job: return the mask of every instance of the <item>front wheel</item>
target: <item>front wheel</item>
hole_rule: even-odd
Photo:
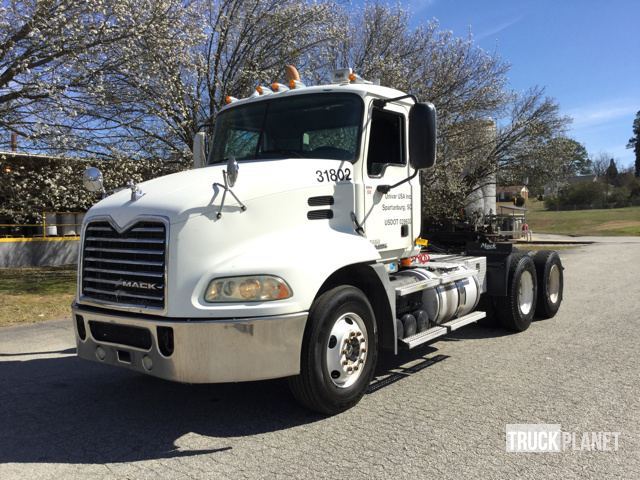
[[[373,376],[377,359],[377,334],[375,318],[371,305],[362,291],[352,286],[340,286],[323,293],[314,303],[311,308],[304,337],[301,357],[300,374],[289,379],[289,384],[294,397],[306,407],[321,413],[331,415],[342,412],[353,406],[362,398]]]

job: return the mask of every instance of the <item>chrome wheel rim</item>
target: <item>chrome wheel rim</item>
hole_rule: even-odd
[[[534,287],[533,277],[530,271],[525,271],[521,274],[518,290],[518,302],[520,310],[523,315],[528,315],[531,311],[533,307]]]
[[[348,388],[356,382],[362,373],[366,363],[368,346],[367,341],[367,330],[363,319],[357,314],[350,312],[344,314],[337,319],[331,329],[326,349],[326,360],[329,377],[335,386],[342,388]]]
[[[560,269],[555,263],[550,269],[547,281],[547,290],[549,299],[551,303],[556,304],[558,301],[560,294]]]

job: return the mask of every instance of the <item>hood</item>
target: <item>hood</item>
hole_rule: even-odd
[[[131,189],[126,188],[113,194],[97,203],[88,213],[86,219],[98,216],[109,216],[122,228],[134,221],[136,217],[147,215],[160,215],[165,217],[173,224],[186,221],[190,216],[199,215],[210,216],[218,211],[225,189],[216,184],[224,185],[223,172],[226,168],[226,164],[179,172],[144,182],[138,185],[143,195],[132,201]],[[232,190],[241,202],[248,205],[257,199],[274,194],[313,187],[325,187],[336,185],[321,172],[340,169],[353,180],[353,165],[349,162],[338,160],[295,158],[293,159],[240,162],[237,181]],[[223,214],[239,211],[238,204],[231,195],[227,194]]]

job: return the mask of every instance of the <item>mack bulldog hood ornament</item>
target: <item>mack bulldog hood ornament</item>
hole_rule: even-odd
[[[145,194],[135,182],[131,179],[126,183],[126,188],[130,189],[131,191],[131,201],[135,201],[145,195]]]

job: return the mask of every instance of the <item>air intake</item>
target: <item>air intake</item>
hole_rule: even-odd
[[[317,196],[315,197],[310,197],[308,200],[308,205],[311,206],[323,206],[334,205],[334,197],[332,196]]]
[[[308,212],[306,217],[310,220],[326,219],[330,219],[333,218],[333,212],[334,211],[326,209],[328,210],[313,210]]]

